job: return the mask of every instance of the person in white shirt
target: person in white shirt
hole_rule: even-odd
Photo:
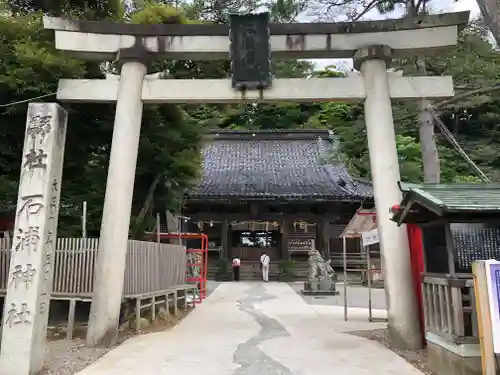
[[[241,262],[240,260],[237,256],[233,258],[232,265],[234,279],[235,281],[239,281],[240,275],[240,268]]]
[[[260,259],[263,281],[267,282],[268,280],[269,275],[269,271],[270,257],[264,252],[263,252]]]

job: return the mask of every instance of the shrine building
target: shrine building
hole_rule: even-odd
[[[227,259],[237,256],[244,262],[257,262],[263,250],[275,261],[291,259],[299,261],[307,261],[307,251],[313,246],[320,250],[325,258],[342,253],[342,242],[338,236],[363,202],[372,201],[372,190],[370,184],[352,177],[335,153],[338,148],[332,132],[327,130],[306,130],[224,131],[211,131],[205,137],[203,149],[203,170],[200,184],[188,194],[183,214],[190,219],[188,225],[188,231],[200,231],[208,234],[211,258],[217,257]]]

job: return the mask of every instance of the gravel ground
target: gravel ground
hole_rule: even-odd
[[[391,350],[410,363],[425,374],[428,375],[438,375],[430,369],[428,365],[427,349],[419,349],[413,350],[403,349],[403,350],[391,348],[388,337],[388,333],[387,329],[376,329],[378,330],[358,331],[349,333],[370,339],[378,342],[384,346]]]
[[[52,335],[47,342],[44,368],[39,375],[72,375],[80,371],[93,363],[112,349],[92,348],[85,347],[85,340],[82,338],[76,338],[72,340],[64,339],[57,339],[56,337],[63,334],[57,333]],[[178,324],[192,309],[184,311],[179,309],[179,317],[172,316],[165,321],[158,321],[152,324],[139,333],[131,330],[120,333],[117,343],[113,348],[124,342],[127,339],[138,334],[145,334],[153,332],[158,332],[166,330]],[[79,331],[74,334],[85,338],[85,331]]]
[[[83,369],[94,362],[109,351],[111,349],[85,348],[85,340],[81,339],[70,340],[64,339],[63,340],[59,340],[47,342],[46,349],[46,355],[45,366],[40,375],[69,375],[74,374]]]

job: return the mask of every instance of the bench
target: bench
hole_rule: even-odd
[[[124,301],[135,301],[135,318],[136,322],[135,330],[140,331],[140,323],[141,313],[145,308],[150,308],[152,321],[156,318],[156,306],[164,306],[168,315],[170,312],[170,307],[173,306],[174,314],[178,315],[178,308],[182,305],[187,309],[188,301],[187,297],[190,291],[194,295],[198,287],[194,284],[183,284],[165,290],[161,290],[153,292],[127,295],[123,296]],[[69,340],[73,338],[75,323],[76,301],[91,302],[92,298],[91,294],[85,295],[64,295],[61,293],[52,293],[51,299],[56,300],[69,300],[68,322],[66,332],[66,336]],[[128,315],[127,310],[124,314]],[[194,297],[193,299],[193,307],[194,305]]]
[[[173,304],[174,315],[177,316],[179,307],[187,308],[188,304],[188,294],[190,291],[193,295],[193,299],[192,306],[195,307],[195,294],[198,289],[195,284],[183,284],[164,290],[157,291],[149,293],[130,295],[125,296],[126,299],[131,300],[135,300],[135,327],[136,331],[140,331],[140,323],[141,313],[145,308],[150,308],[151,315],[151,319],[155,321],[156,315],[156,306],[164,306],[167,314],[170,315],[170,308]]]

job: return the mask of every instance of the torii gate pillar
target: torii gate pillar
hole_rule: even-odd
[[[366,97],[364,105],[365,111],[365,121],[368,141],[371,173],[373,186],[381,250],[381,260],[384,277],[387,306],[389,332],[391,343],[394,347],[412,349],[421,346],[418,311],[414,294],[413,280],[407,275],[411,275],[411,261],[407,234],[405,225],[398,227],[390,218],[389,208],[402,199],[401,193],[397,183],[400,179],[399,167],[387,69],[391,60],[392,50],[388,47],[379,45],[361,49],[356,52],[354,58],[354,67],[361,72],[364,78]]]
[[[121,304],[129,229],[132,202],[143,109],[143,103],[141,99],[143,83],[147,70],[146,64],[139,59],[124,61],[121,70],[113,131],[112,143],[101,226],[98,255],[95,270],[94,284],[98,290],[93,293],[87,336],[87,345],[94,346],[110,346],[116,339]]]

